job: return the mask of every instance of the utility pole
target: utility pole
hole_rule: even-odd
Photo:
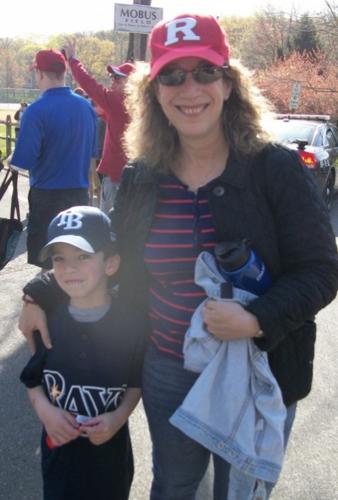
[[[127,59],[134,60],[145,60],[146,56],[147,42],[148,36],[147,34],[131,33],[129,35],[129,42],[128,46]],[[144,5],[151,6],[151,0],[133,0],[133,4]]]

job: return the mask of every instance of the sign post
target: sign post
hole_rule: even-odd
[[[147,36],[151,31],[154,25],[163,18],[163,8],[150,7],[151,0],[134,0],[134,4],[121,4],[115,3],[114,14],[114,30],[121,32],[129,32],[129,38],[128,59],[137,60],[145,60],[146,54],[146,46]]]
[[[289,106],[291,111],[296,111],[299,105],[300,96],[301,92],[301,86],[300,82],[294,82],[292,89],[291,97],[290,99]]]

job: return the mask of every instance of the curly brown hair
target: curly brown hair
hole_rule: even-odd
[[[124,135],[123,143],[127,157],[132,160],[144,162],[149,168],[164,172],[168,171],[175,164],[179,154],[180,144],[178,135],[175,128],[169,123],[156,97],[155,89],[156,81],[149,81],[149,63],[137,62],[136,70],[128,79],[125,89],[125,104],[131,119]],[[232,61],[230,67],[224,71],[224,77],[232,82],[232,92],[223,109],[223,124],[225,139],[235,151],[248,155],[256,153],[263,149],[271,139],[263,124],[263,119],[272,112],[271,105],[253,84],[251,75],[248,70],[237,61]]]

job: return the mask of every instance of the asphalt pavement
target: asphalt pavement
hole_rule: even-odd
[[[39,445],[40,425],[29,405],[24,387],[19,383],[18,376],[30,353],[17,327],[18,316],[21,306],[22,286],[37,273],[37,268],[26,263],[25,229],[21,236],[14,259],[0,273],[0,392],[1,396],[0,417],[0,500],[41,500],[40,459]],[[299,403],[294,427],[280,480],[272,495],[272,500],[338,500],[338,298],[318,314],[318,338],[316,348],[313,389],[309,397]],[[131,429],[135,458],[135,475],[130,500],[148,500],[151,477],[151,449],[148,430],[142,406],[138,406],[131,419]],[[24,223],[27,210],[27,177],[19,175],[20,208]],[[199,491],[198,500],[211,500],[210,480],[212,474],[210,469]],[[336,198],[331,214],[333,228],[338,238],[338,201]],[[9,196],[0,202],[0,216],[7,217],[9,210]],[[4,172],[0,172],[0,183],[3,178]]]

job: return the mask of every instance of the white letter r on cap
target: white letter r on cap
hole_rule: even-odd
[[[200,36],[196,35],[193,31],[193,28],[196,26],[197,22],[195,19],[187,17],[188,18],[181,18],[170,22],[166,24],[167,30],[167,39],[165,42],[165,46],[173,44],[179,41],[177,34],[179,32],[183,33],[183,40],[190,41],[195,41],[200,40]]]

